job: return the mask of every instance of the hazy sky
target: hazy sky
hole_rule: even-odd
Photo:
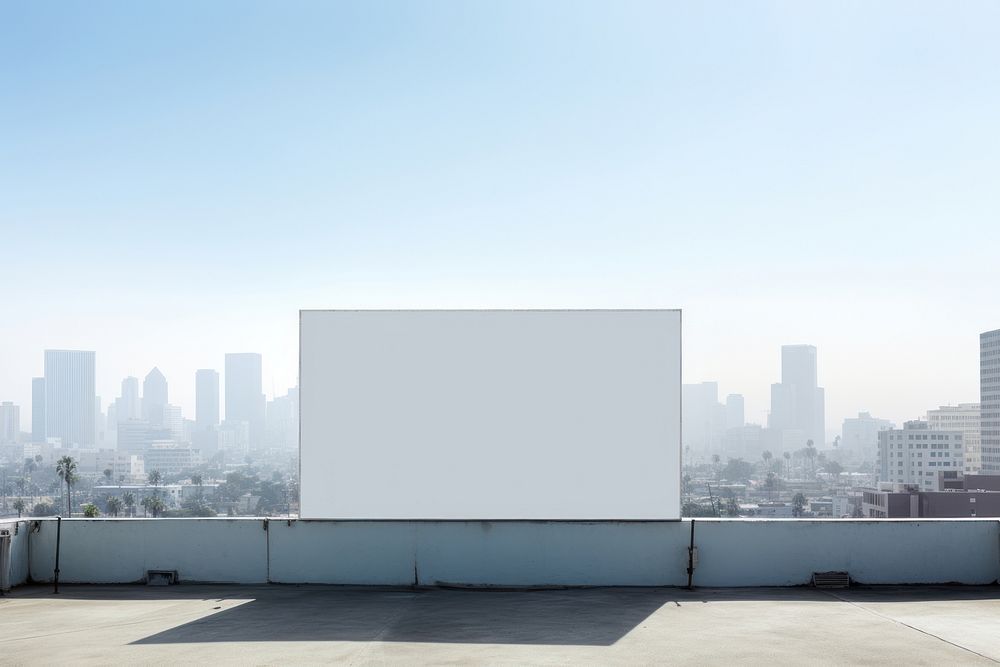
[[[296,383],[299,307],[681,307],[684,311],[684,381],[718,380],[722,391],[746,394],[748,419],[763,420],[784,342],[818,346],[820,383],[827,388],[827,429],[862,408],[898,422],[943,403],[978,400],[978,332],[1000,327],[1000,38],[1000,3],[992,2],[476,2],[7,2],[0,4],[0,273],[4,290],[0,344],[0,398],[22,405],[22,428],[30,431],[30,377],[41,374],[45,347],[97,350],[99,393],[107,404],[125,374],[144,375],[155,363],[168,376],[171,400],[193,417],[194,369],[221,366],[226,351],[261,351],[267,394]]]

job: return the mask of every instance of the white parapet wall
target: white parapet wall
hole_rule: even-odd
[[[262,519],[65,519],[61,521],[60,581],[70,583],[130,583],[144,581],[148,570],[176,570],[181,580],[220,583],[261,583],[267,581],[267,536]],[[52,581],[55,564],[57,520],[40,520],[37,530],[31,531],[30,574],[32,581]]]
[[[691,522],[409,521],[315,521],[215,518],[209,519],[63,519],[59,579],[67,583],[130,583],[143,581],[148,570],[176,570],[182,582],[245,583],[309,583],[349,585],[517,587],[550,586],[685,586]],[[883,520],[698,520],[694,528],[698,559],[693,582],[699,586],[783,586],[808,584],[814,571],[848,571],[861,584],[993,583],[1000,577],[1000,523],[995,519]],[[15,581],[51,582],[55,568],[56,520],[21,521],[18,534],[30,538],[19,542],[12,567],[18,574]]]

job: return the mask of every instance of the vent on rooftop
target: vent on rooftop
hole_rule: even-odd
[[[150,586],[164,586],[178,583],[178,575],[176,570],[149,570],[147,573],[146,583]]]
[[[850,577],[848,572],[833,571],[827,572],[814,572],[812,576],[812,583],[815,588],[847,588],[850,584]]]

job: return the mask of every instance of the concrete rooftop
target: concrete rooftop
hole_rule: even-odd
[[[216,663],[265,664],[343,662],[353,664],[581,664],[699,663],[708,664],[975,664],[1000,662],[1000,587],[892,586],[823,591],[809,588],[699,589],[610,588],[506,592],[502,591],[425,589],[360,589],[306,585],[268,586],[184,585],[167,587],[65,585],[57,596],[50,586],[21,586],[0,599],[0,664]]]

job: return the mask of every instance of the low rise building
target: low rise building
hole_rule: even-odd
[[[855,505],[850,496],[846,495],[834,495],[831,499],[831,516],[838,518],[847,518],[853,516]]]
[[[927,411],[927,419],[928,427],[933,430],[959,431],[963,434],[964,446],[964,462],[963,469],[966,474],[978,474],[981,470],[981,412],[979,403],[962,403],[955,406],[942,406],[936,409]]]
[[[154,441],[144,454],[145,469],[149,472],[156,470],[165,475],[174,475],[183,473],[190,470],[200,462],[192,448],[169,441]]]
[[[880,483],[877,488],[864,490],[862,496],[862,512],[866,518],[951,518],[974,517],[1000,517],[1000,475],[969,475],[940,473],[939,485],[944,490],[936,491],[924,491],[912,484]]]
[[[891,429],[878,432],[879,482],[912,485],[924,491],[941,491],[938,473],[943,471],[958,472],[964,471],[964,434],[958,431],[931,430],[927,422],[919,421],[905,422],[903,429]]]

